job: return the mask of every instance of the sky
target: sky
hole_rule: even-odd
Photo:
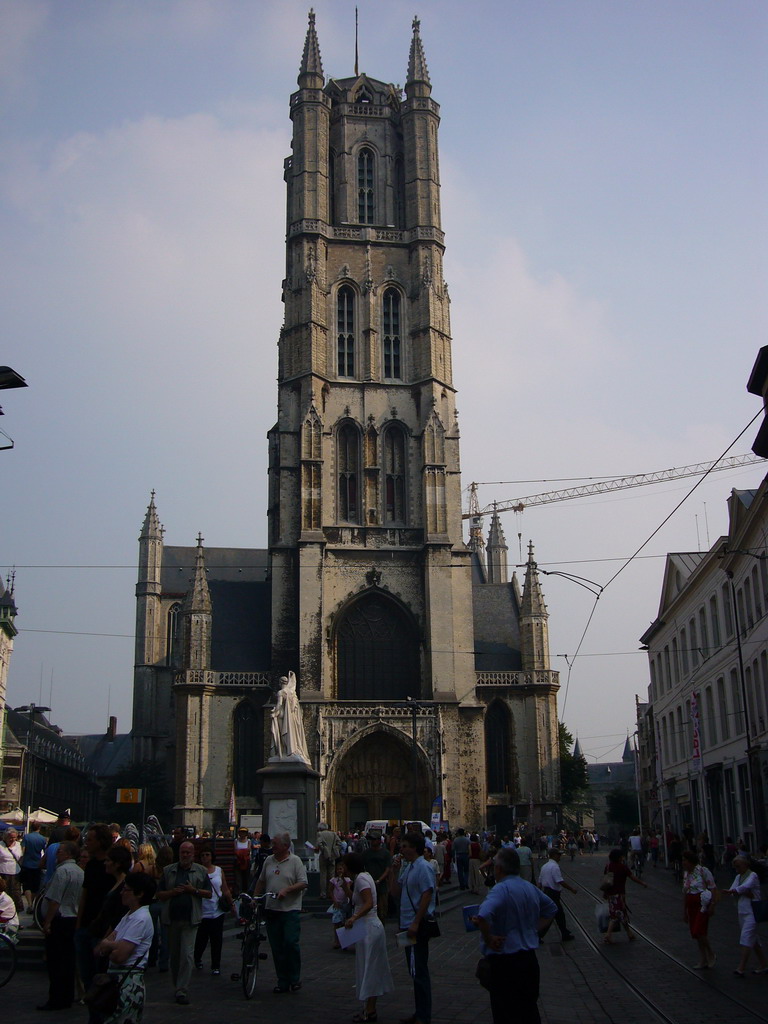
[[[276,414],[276,361],[284,264],[284,160],[290,149],[289,95],[296,87],[308,6],[288,0],[0,0],[0,360],[24,376],[30,387],[3,393],[0,426],[16,444],[0,454],[0,571],[15,568],[18,635],[9,673],[9,703],[42,702],[66,732],[101,732],[113,713],[122,732],[130,729],[137,539],[152,488],[169,544],[191,545],[200,530],[208,546],[265,546],[267,434]],[[730,447],[761,407],[745,386],[758,351],[768,336],[767,76],[768,6],[761,0],[535,0],[360,3],[360,69],[381,80],[404,83],[413,14],[418,14],[440,122],[442,209],[462,443],[462,485],[478,480],[481,505],[553,489],[561,480],[649,472],[749,452],[758,422]],[[757,465],[710,476],[594,603],[590,592],[559,575],[544,576],[554,668],[561,672],[560,713],[590,761],[618,759],[648,684],[648,663],[637,642],[657,612],[666,551],[706,549],[726,528],[729,489],[758,487],[765,469]],[[511,566],[532,540],[542,570],[573,573],[604,586],[697,481],[678,482],[534,508],[503,516]],[[354,3],[314,0],[325,75],[347,77],[354,68]]]

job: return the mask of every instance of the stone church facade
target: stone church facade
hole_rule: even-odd
[[[240,812],[260,809],[258,770],[268,759],[269,708],[280,675],[295,670],[310,754],[320,777],[320,817],[340,829],[374,818],[426,818],[437,796],[450,824],[478,827],[511,806],[540,820],[558,804],[557,673],[550,669],[547,614],[531,547],[522,590],[509,573],[501,522],[493,516],[486,553],[476,536],[468,547],[462,536],[459,426],[452,372],[449,295],[443,276],[444,237],[440,217],[438,141],[439,107],[433,98],[418,22],[414,21],[405,92],[363,74],[325,81],[314,19],[311,13],[296,91],[291,97],[292,154],[285,162],[287,223],[284,325],[279,338],[278,419],[269,434],[268,550],[183,548],[166,545],[153,495],[140,536],[133,737],[135,759],[162,763],[173,780],[178,819],[204,828],[224,819],[233,784]]]

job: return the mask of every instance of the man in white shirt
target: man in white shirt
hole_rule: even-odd
[[[563,887],[576,894],[577,889],[565,881],[560,869],[561,850],[555,847],[549,850],[549,859],[542,866],[539,872],[538,886],[556,905],[558,909],[555,921],[560,931],[562,941],[570,941],[576,937],[567,929],[564,911],[561,904],[561,891]]]
[[[47,1002],[38,1006],[37,1010],[58,1010],[70,1008],[74,999],[75,961],[74,935],[84,875],[83,871],[77,864],[79,849],[75,843],[66,841],[59,844],[57,852],[57,867],[46,893],[48,907],[43,926],[43,932],[45,937],[46,965],[49,977],[49,990]]]
[[[277,986],[272,990],[276,993],[296,992],[301,989],[300,973],[301,967],[300,942],[300,920],[304,889],[308,886],[306,870],[300,858],[290,852],[291,836],[285,832],[272,836],[272,855],[266,859],[255,888],[255,895],[260,895],[266,891],[272,893],[277,899],[267,901],[265,909],[266,928],[277,976]]]

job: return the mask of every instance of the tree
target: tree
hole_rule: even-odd
[[[636,793],[621,787],[617,787],[606,795],[607,814],[608,820],[625,829],[630,829],[637,824],[638,809]]]
[[[559,746],[561,797],[564,806],[583,801],[589,788],[589,782],[586,762],[583,756],[574,756],[572,752],[574,740],[572,735],[564,724],[559,722]]]

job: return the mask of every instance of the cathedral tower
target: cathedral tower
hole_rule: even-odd
[[[392,725],[370,740],[365,761],[394,789],[386,817],[425,812],[440,789],[438,773],[453,780],[457,813],[470,814],[457,763],[459,736],[473,737],[474,673],[469,553],[462,538],[458,423],[452,375],[448,289],[444,281],[438,149],[439,106],[433,98],[418,20],[414,20],[405,91],[365,75],[325,81],[314,20],[311,14],[297,85],[289,105],[293,124],[292,155],[284,162],[287,191],[287,254],[284,287],[285,319],[279,343],[278,421],[270,434],[270,547],[273,587],[273,672],[296,668],[302,701],[313,703],[327,782],[327,809],[366,800],[353,794],[351,765],[336,769],[357,742],[338,723],[368,729],[373,706],[388,701]],[[417,719],[422,725],[417,782],[399,777],[409,749],[401,749],[395,702],[420,701]],[[452,742],[437,739],[439,711],[451,721]],[[382,816],[384,796],[368,799],[369,818]],[[412,715],[400,711],[408,734]]]

